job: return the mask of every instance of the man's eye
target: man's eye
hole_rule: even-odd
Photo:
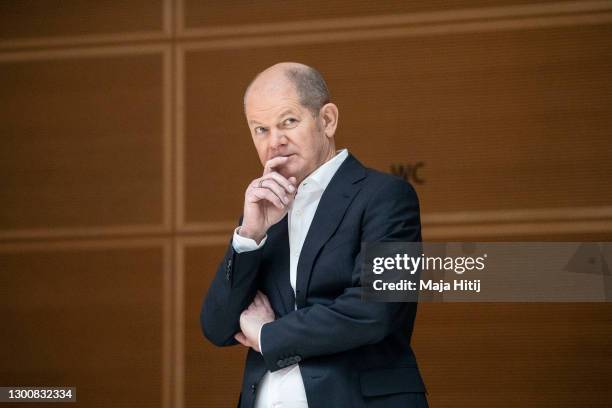
[[[283,123],[286,126],[290,126],[296,123],[298,121],[294,118],[288,118],[284,120]]]
[[[265,128],[263,127],[256,127],[254,130],[256,134],[263,134],[265,132]]]

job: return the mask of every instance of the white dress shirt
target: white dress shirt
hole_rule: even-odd
[[[306,236],[323,193],[327,186],[338,169],[348,156],[348,149],[342,149],[333,158],[322,165],[300,183],[295,198],[288,211],[288,228],[290,255],[290,265],[289,272],[291,285],[295,296],[298,261]],[[255,408],[308,408],[304,385],[298,363],[273,372],[267,372],[262,379],[258,387],[255,404]],[[238,235],[238,228],[234,231],[233,244],[234,250],[239,253],[261,248],[266,243],[267,236],[258,245],[254,240]],[[261,337],[259,337],[260,350],[265,351],[265,344],[261,345]]]

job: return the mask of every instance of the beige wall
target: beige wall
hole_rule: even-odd
[[[240,212],[243,188],[260,170],[242,114],[242,91],[254,73],[279,60],[296,60],[317,66],[325,75],[341,112],[338,142],[369,166],[385,171],[422,162],[416,187],[421,200],[425,240],[612,240],[612,46],[612,1],[545,2],[476,0],[412,2],[326,1],[300,2],[204,2],[192,0],[38,2],[0,2],[0,226],[0,317],[4,324],[0,356],[0,385],[76,385],[80,406],[234,407],[242,375],[243,348],[216,349],[201,337],[198,319],[200,303]],[[601,304],[422,304],[413,341],[429,390],[431,407],[488,407],[609,406],[612,327],[611,307]]]

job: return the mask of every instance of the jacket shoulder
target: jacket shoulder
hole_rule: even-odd
[[[412,184],[400,177],[390,174],[382,172],[378,170],[365,167],[366,175],[364,180],[363,191],[369,194],[378,195],[382,195],[386,197],[393,196],[401,196],[418,200],[417,193]]]

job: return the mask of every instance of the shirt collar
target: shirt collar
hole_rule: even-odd
[[[348,156],[348,149],[343,149],[338,151],[334,157],[322,165],[302,181],[297,191],[303,190],[310,191],[323,191],[327,186],[341,165]]]

